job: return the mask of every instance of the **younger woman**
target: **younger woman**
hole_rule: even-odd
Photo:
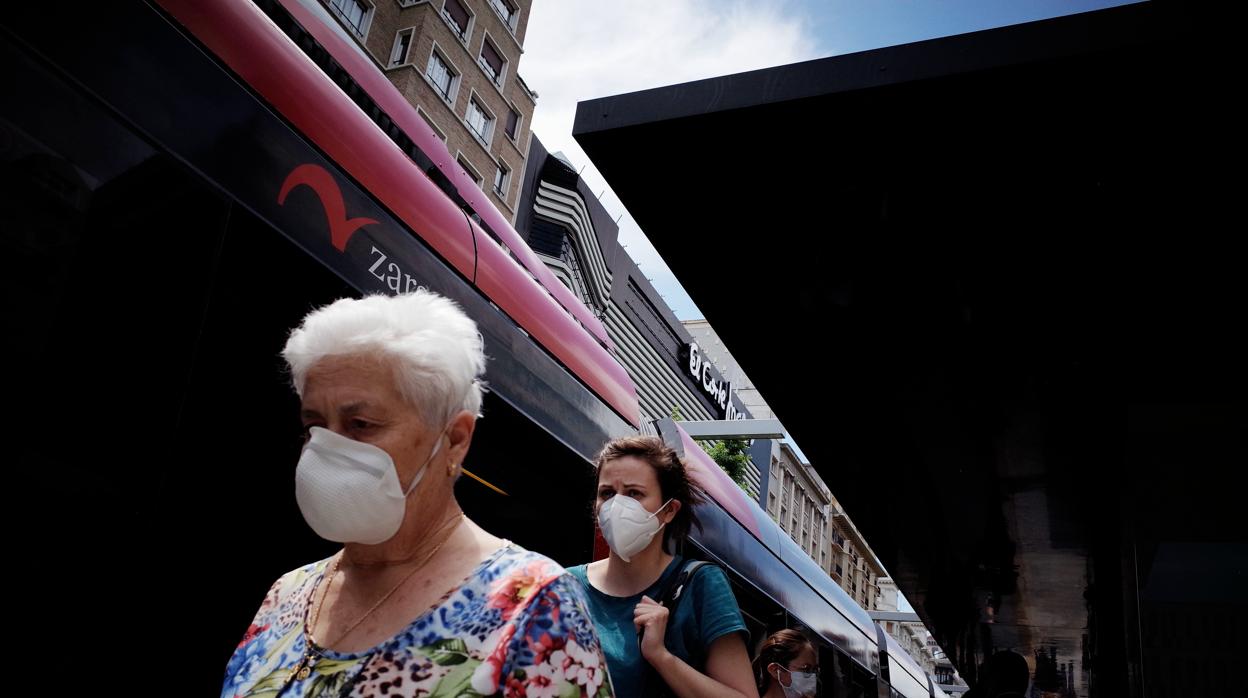
[[[659,603],[667,584],[678,576],[686,560],[672,553],[685,538],[694,522],[693,505],[702,501],[678,456],[657,437],[625,437],[609,442],[595,460],[598,467],[595,514],[610,551],[608,558],[568,570],[585,586],[591,615],[601,640],[616,696],[623,698],[651,698],[665,694],[688,698],[757,698],[744,639],[745,626],[724,571],[714,566],[704,566],[692,575],[673,611]]]

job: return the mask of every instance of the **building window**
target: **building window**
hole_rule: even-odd
[[[529,244],[536,253],[557,259],[564,259],[565,250],[569,249],[568,240],[568,230],[564,225],[542,218],[538,217],[533,220],[529,234]]]
[[[500,162],[496,171],[494,181],[494,191],[500,198],[506,201],[507,195],[507,189],[510,178],[510,169],[504,164]]]
[[[453,31],[463,41],[467,41],[470,33],[473,16],[459,0],[445,0],[442,9],[442,15]]]
[[[491,6],[512,32],[515,31],[519,12],[517,7],[509,0],[488,0]]]
[[[448,104],[454,104],[454,93],[459,77],[450,65],[436,49],[432,51],[426,72],[426,76],[435,89]]]
[[[494,119],[474,96],[470,101],[466,113],[465,120],[471,131],[488,147],[492,133]]]
[[[372,6],[361,0],[330,0],[330,6],[346,24],[350,28],[358,35],[362,37],[365,33]]]
[[[463,170],[479,187],[483,185],[483,179],[461,154],[457,156],[457,162]]]
[[[490,79],[497,85],[501,87],[504,79],[506,62],[498,50],[487,37],[482,43],[481,52],[479,56],[479,63]]]
[[[505,126],[505,134],[514,142],[516,141],[519,126],[520,114],[513,108],[509,108],[507,119]]]
[[[396,37],[390,61],[390,66],[398,66],[407,63],[409,52],[414,30],[408,29],[399,33]]]

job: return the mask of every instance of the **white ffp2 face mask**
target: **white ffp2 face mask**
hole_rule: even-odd
[[[616,494],[604,502],[599,506],[598,517],[599,527],[610,549],[626,562],[630,562],[632,556],[644,549],[664,524],[656,517],[672,500],[668,500],[654,513],[649,512],[637,501],[631,497]]]
[[[817,687],[817,674],[813,672],[792,671],[784,667],[776,666],[789,674],[790,680],[790,685],[786,686],[780,681],[780,687],[787,698],[811,698],[815,695]]]
[[[407,495],[413,491],[422,479],[430,462],[441,446],[443,433],[439,435],[434,448],[405,491],[401,487],[393,460],[387,452],[376,446],[353,440],[325,428],[311,427],[309,440],[304,446],[295,474],[296,499],[307,524],[321,537],[331,541],[346,543],[377,544],[388,540],[398,532],[404,518]]]

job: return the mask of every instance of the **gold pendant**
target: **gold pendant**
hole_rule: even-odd
[[[305,680],[310,676],[314,660],[311,653],[307,653],[301,660],[294,674],[296,680],[301,681]]]

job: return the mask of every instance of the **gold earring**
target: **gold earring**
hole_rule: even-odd
[[[456,473],[456,467],[457,467],[455,463],[449,463],[447,472],[449,477],[454,477]]]

